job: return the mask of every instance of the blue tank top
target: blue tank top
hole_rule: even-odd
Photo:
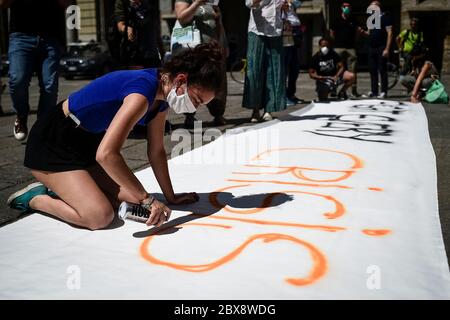
[[[70,95],[68,99],[69,107],[69,111],[81,121],[80,125],[89,132],[98,133],[105,131],[109,126],[118,110],[121,106],[125,97],[133,93],[138,93],[144,95],[148,101],[148,109],[144,117],[139,120],[137,124],[142,125],[146,125],[160,112],[167,110],[169,104],[162,102],[157,110],[150,110],[156,95],[158,84],[158,73],[157,69],[142,69],[144,70],[118,71],[110,73],[93,81],[78,91]]]

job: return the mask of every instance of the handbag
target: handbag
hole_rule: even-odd
[[[201,43],[201,37],[200,30],[195,27],[195,22],[191,25],[185,27],[181,26],[180,22],[177,20],[174,26],[171,37],[171,42],[170,47],[172,52],[179,48],[192,48],[196,46]]]
[[[429,103],[442,104],[448,104],[449,102],[449,96],[445,89],[444,85],[438,80],[435,80],[432,85],[427,91],[424,100],[425,101]]]

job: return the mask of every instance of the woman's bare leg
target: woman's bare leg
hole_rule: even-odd
[[[134,203],[139,203],[140,201],[124,188],[119,186],[104,170],[101,166],[97,164],[87,169],[89,173],[103,192],[108,198],[110,202],[115,210],[119,207],[120,203],[124,201]]]
[[[31,208],[51,214],[67,222],[94,230],[103,228],[109,225],[114,217],[114,211],[112,206],[108,199],[95,182],[91,175],[85,170],[79,170],[63,172],[51,172],[32,170],[33,176],[39,181],[56,193],[60,199],[55,199],[47,195],[37,196],[31,200],[30,205]]]
[[[345,71],[343,76],[344,84],[344,88],[343,86],[342,90],[345,91],[350,87],[353,85],[356,80],[356,78],[355,74],[348,71]]]

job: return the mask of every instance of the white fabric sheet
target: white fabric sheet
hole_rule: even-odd
[[[435,158],[428,134],[427,120],[422,105],[369,101],[318,104],[294,114],[289,121],[274,121],[272,125],[253,130],[234,131],[205,146],[173,159],[169,162],[172,179],[176,192],[199,192],[200,203],[175,208],[170,221],[158,231],[130,220],[118,228],[93,232],[72,227],[64,223],[36,213],[0,229],[0,298],[87,299],[117,298],[122,299],[450,299],[450,275],[440,226],[437,201],[437,182]],[[150,168],[136,173],[149,192],[161,192]]]

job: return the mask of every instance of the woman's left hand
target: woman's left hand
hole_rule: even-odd
[[[189,193],[183,193],[174,195],[173,199],[168,199],[169,204],[177,205],[194,203],[195,202],[199,201],[199,197],[197,193],[193,192]]]

